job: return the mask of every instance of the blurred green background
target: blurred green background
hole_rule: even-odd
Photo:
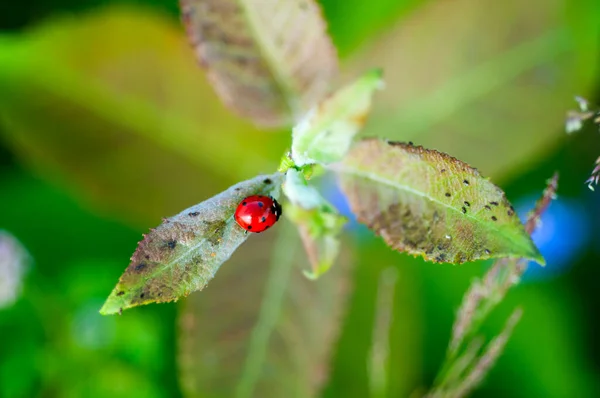
[[[177,370],[177,305],[152,305],[127,311],[122,317],[101,317],[97,311],[119,278],[143,233],[171,215],[214,194],[237,181],[274,170],[290,139],[289,131],[262,131],[224,109],[197,66],[178,20],[177,2],[150,0],[39,0],[35,2],[0,2],[0,227],[18,238],[31,255],[19,300],[0,311],[0,397],[181,397]],[[595,284],[600,278],[600,196],[583,185],[600,151],[597,125],[568,137],[564,132],[565,110],[575,107],[574,94],[599,100],[600,4],[595,0],[476,1],[472,0],[321,0],[341,60],[344,82],[372,66],[384,67],[386,90],[378,94],[364,134],[408,141],[445,151],[475,166],[501,186],[519,211],[527,211],[555,169],[561,173],[559,199],[551,206],[535,239],[549,263],[545,270],[532,266],[523,284],[512,291],[484,329],[493,336],[515,305],[523,306],[524,316],[496,367],[474,397],[600,397],[599,298]],[[390,266],[397,269],[389,352],[388,387],[383,396],[402,397],[427,391],[443,359],[455,311],[472,277],[483,274],[486,264],[476,263],[459,266],[429,264],[388,250],[381,241],[353,223],[348,230],[343,262],[352,264],[353,290],[338,342],[332,346],[331,373],[322,393],[328,397],[369,397],[368,365],[379,275]],[[220,284],[232,294],[231,303],[247,300],[240,286],[258,281],[224,273]],[[251,240],[244,249],[255,257],[240,266],[261,269],[271,256]],[[202,318],[215,325],[228,316],[228,306]],[[344,208],[344,201],[330,183],[322,187],[333,202]],[[223,396],[207,387],[201,396]],[[221,386],[233,382],[221,376]],[[204,292],[192,296],[200,301]]]

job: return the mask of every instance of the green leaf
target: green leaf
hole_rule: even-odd
[[[460,263],[470,260],[504,257],[521,257],[531,259],[543,264],[544,260],[527,233],[502,191],[468,165],[448,155],[408,144],[381,141],[376,139],[367,139],[358,143],[343,161],[335,167],[340,177],[341,186],[348,198],[353,212],[359,220],[383,238],[388,245],[394,249],[422,256],[429,261]]]
[[[106,214],[144,226],[168,214],[172,214],[241,180],[277,168],[277,158],[288,143],[287,135],[257,130],[248,122],[234,115],[222,105],[197,64],[178,23],[144,9],[126,7],[107,7],[73,18],[55,18],[15,36],[0,35],[0,137],[18,158],[38,172]]]
[[[326,164],[338,161],[347,153],[354,137],[364,125],[371,107],[372,97],[376,89],[383,88],[382,74],[380,70],[373,70],[366,73],[355,82],[344,87],[322,102],[308,113],[293,129],[293,138],[291,156],[297,166],[316,163]]]
[[[314,0],[276,0],[267,4],[259,0],[181,0],[183,18],[191,43],[195,48],[200,61],[208,70],[209,77],[215,89],[225,104],[240,114],[252,119],[257,124],[267,126],[279,126],[291,124],[318,101],[327,90],[338,70],[336,51],[326,31],[326,25],[318,5]]]
[[[395,140],[412,141],[449,153],[470,164],[475,164],[487,175],[511,175],[534,163],[564,140],[562,128],[565,109],[571,108],[573,95],[591,95],[599,78],[600,35],[589,33],[597,30],[600,10],[594,0],[562,1],[531,0],[525,8],[520,0],[503,1],[501,10],[494,1],[457,0],[453,1],[427,1],[377,38],[369,42],[344,65],[346,76],[353,76],[371,67],[381,67],[385,72],[386,90],[380,94],[364,131],[365,136],[380,136]],[[510,34],[503,34],[508,26],[520,26],[528,28],[511,30]]]
[[[304,261],[299,243],[291,226],[284,219],[276,234],[259,234],[250,245],[245,245],[238,250],[209,287],[200,294],[194,294],[182,303],[182,313],[180,317],[179,364],[181,385],[187,396],[240,397],[315,397],[328,378],[330,357],[334,350],[349,290],[349,267],[345,261],[317,281],[308,280],[299,272]]]
[[[268,176],[259,176],[235,185],[223,192],[170,218],[164,220],[162,224],[145,236],[132,257],[130,264],[100,311],[103,314],[119,313],[124,309],[154,302],[166,302],[173,301],[194,291],[202,290],[213,277],[219,268],[248,237],[248,233],[237,225],[233,217],[234,211],[244,197],[256,194],[277,196],[283,179],[281,173]]]
[[[312,268],[311,272],[305,271],[305,275],[311,279],[315,279],[327,271],[333,264],[339,252],[340,245],[339,236],[348,219],[339,214],[335,208],[313,187],[308,184],[302,172],[294,169],[289,169],[286,174],[286,178],[283,188],[283,192],[290,201],[286,209],[286,214],[294,223],[297,227]]]

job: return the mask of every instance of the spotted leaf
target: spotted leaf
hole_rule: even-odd
[[[279,173],[268,176],[260,176],[237,184],[223,192],[170,218],[165,219],[162,224],[145,236],[132,256],[130,264],[100,311],[103,315],[120,312],[124,309],[154,302],[164,302],[173,301],[194,291],[203,289],[219,268],[244,241],[248,238],[249,234],[237,225],[233,217],[234,212],[240,201],[247,196],[255,194],[278,196],[283,177]]]
[[[387,142],[376,139],[367,139],[358,143],[343,161],[335,166],[340,178],[341,186],[349,200],[352,210],[359,220],[383,238],[389,246],[397,250],[422,256],[429,261],[459,263],[479,259],[503,257],[524,257],[544,264],[542,256],[531,240],[502,190],[480,175],[478,171],[461,161],[445,154],[410,144]]]
[[[251,119],[259,125],[276,126],[291,124],[296,118],[302,116],[327,90],[338,69],[336,50],[326,32],[326,26],[319,7],[314,0],[181,0],[182,16],[191,42],[201,63],[207,68],[209,78],[220,97],[230,108]]]

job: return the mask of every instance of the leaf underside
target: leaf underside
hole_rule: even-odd
[[[209,78],[222,101],[233,110],[263,126],[281,126],[288,125],[305,112],[326,92],[331,81],[337,75],[338,67],[336,51],[326,31],[326,25],[317,2],[311,0],[181,0],[182,18],[190,40],[202,65],[207,68]]]
[[[236,208],[243,198],[255,194],[276,196],[283,180],[281,173],[267,176],[261,176],[236,184],[225,191],[170,218],[164,219],[163,223],[144,237],[131,259],[130,264],[100,311],[103,314],[119,313],[124,309],[154,302],[166,302],[173,301],[194,291],[203,289],[219,268],[248,237],[247,232],[238,226],[233,217]]]
[[[544,264],[544,260],[523,227],[513,208],[504,195],[503,191],[481,176],[477,170],[449,155],[410,144],[383,141],[376,139],[365,139],[354,146],[344,161],[334,166],[339,176],[341,187],[347,196],[352,210],[359,220],[384,239],[387,244],[394,249],[423,257],[428,261],[459,263],[480,259],[504,257],[524,257]]]

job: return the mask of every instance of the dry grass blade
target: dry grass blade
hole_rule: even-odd
[[[209,77],[215,89],[225,104],[240,114],[263,126],[280,126],[290,124],[316,103],[327,90],[330,83],[337,73],[338,67],[336,51],[326,31],[326,26],[317,3],[313,0],[181,0],[182,17],[189,37],[200,61],[207,68]]]
[[[503,351],[515,327],[520,320],[522,315],[522,310],[519,308],[514,311],[507,321],[501,333],[490,342],[481,356],[474,365],[470,372],[464,377],[462,381],[453,392],[446,396],[453,397],[457,398],[466,396],[481,383],[489,371],[493,366]]]

